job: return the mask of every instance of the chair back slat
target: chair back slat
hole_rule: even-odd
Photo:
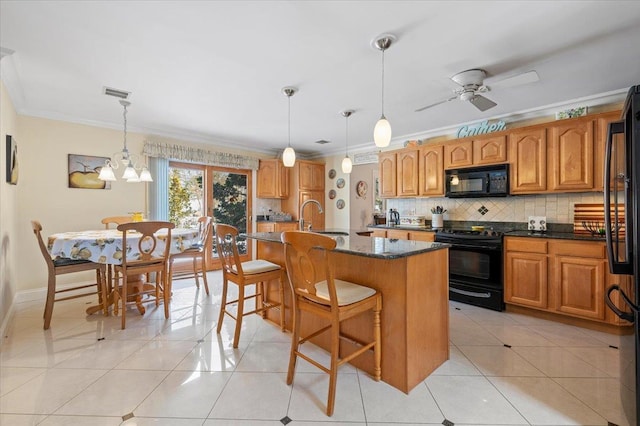
[[[237,245],[238,229],[230,225],[220,224],[215,224],[215,240],[218,257],[220,258],[222,268],[229,273],[243,276],[242,263],[241,263]]]
[[[324,235],[301,231],[284,231],[281,236],[281,240],[285,245],[285,260],[286,268],[292,290],[296,295],[301,296],[318,303],[327,304],[327,300],[316,296],[316,284],[326,280],[330,298],[329,303],[333,308],[338,306],[333,275],[330,266],[331,251],[336,247],[336,241]]]
[[[127,252],[130,248],[127,242],[128,236],[130,239],[133,233],[138,233],[140,237],[137,246],[138,254],[138,261],[147,262],[154,260],[164,260],[168,259],[171,245],[171,230],[175,228],[174,224],[170,222],[158,221],[150,221],[146,222],[131,222],[118,225],[117,229],[123,232],[123,257],[122,255],[123,266],[132,261],[127,262]],[[154,255],[153,252],[157,246],[159,240],[164,240],[165,246],[162,255]],[[157,232],[166,228],[167,233],[162,235],[156,235]]]
[[[211,217],[207,216],[203,216],[198,219],[198,240],[200,244],[204,247],[208,242],[211,236],[211,231],[213,222]]]

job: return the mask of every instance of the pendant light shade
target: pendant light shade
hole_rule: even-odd
[[[391,125],[384,115],[384,53],[396,39],[392,34],[385,34],[374,39],[372,43],[373,47],[381,51],[382,53],[382,65],[381,104],[382,104],[381,111],[382,109],[381,116],[374,128],[374,141],[376,146],[381,148],[389,146],[392,135]]]
[[[292,96],[296,93],[297,89],[293,87],[283,87],[282,92],[288,97],[288,144],[287,148],[283,152],[282,160],[285,167],[293,167],[295,163],[296,155],[294,150],[291,146],[291,106],[290,101]]]
[[[343,173],[347,174],[351,173],[352,169],[352,162],[348,154],[348,118],[355,112],[352,110],[346,110],[341,112],[341,115],[346,118],[345,145],[345,157],[342,161],[341,165]]]

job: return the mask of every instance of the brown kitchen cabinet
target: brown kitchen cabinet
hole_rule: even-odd
[[[388,229],[386,234],[386,238],[393,239],[399,239],[408,240],[409,238],[409,232],[405,230],[399,229]]]
[[[605,148],[608,130],[608,126],[610,122],[620,121],[620,111],[612,111],[614,112],[605,113],[599,116],[596,120],[596,128],[594,146],[594,190],[599,191],[603,191],[604,177]],[[619,160],[620,162],[624,156],[624,152],[618,150]],[[612,188],[614,187],[612,183]]]
[[[445,145],[444,150],[444,165],[445,169],[450,169],[468,167],[473,165],[473,145],[472,140],[464,140],[462,141],[458,141]]]
[[[292,169],[290,183],[290,196],[282,201],[281,206],[282,210],[291,214],[293,220],[299,220],[300,208],[304,201],[311,199],[315,199],[322,205],[323,209],[325,204],[324,183],[324,173],[325,167],[324,163],[317,163],[304,160],[297,161]],[[319,213],[317,206],[314,203],[306,205],[304,214],[305,222],[305,227],[310,223],[314,229],[324,229],[325,225],[325,218],[324,213]],[[303,188],[311,186],[321,189],[309,190]]]
[[[426,242],[434,242],[435,240],[435,232],[421,231],[409,231],[408,236],[409,240],[421,241]]]
[[[547,154],[546,131],[545,127],[539,126],[512,131],[509,135],[510,181],[510,190],[511,194],[546,192],[547,188]]]
[[[473,139],[473,165],[485,165],[503,163],[507,161],[507,142],[506,135],[493,136],[489,136],[481,139]]]
[[[283,199],[289,197],[289,169],[285,167],[280,159],[259,160],[259,168],[257,172],[257,198],[270,198]]]
[[[548,273],[547,248],[547,242],[534,240],[530,238],[507,237],[505,241],[505,303],[510,303],[543,309],[548,307],[548,288],[547,277]]]
[[[397,180],[396,151],[393,152],[386,152],[378,154],[379,168],[379,192],[380,196],[385,198],[397,196],[397,191],[396,184]]]
[[[445,192],[444,179],[444,147],[441,145],[432,145],[428,144],[420,147],[419,152],[418,170],[419,186],[419,195],[426,196],[444,196]]]
[[[294,166],[294,172],[298,172],[299,183],[298,188],[302,190],[317,191],[323,191],[325,187],[324,174],[325,168],[324,164],[301,160],[298,160]]]
[[[418,179],[419,169],[418,165],[419,161],[419,149],[399,150],[396,155],[396,170],[397,174],[396,183],[396,195],[400,197],[409,196],[417,196],[419,192],[419,177]]]
[[[563,120],[556,125],[549,127],[547,131],[549,137],[548,148],[548,190],[553,191],[571,191],[590,190],[594,189],[594,119],[581,119],[579,120]]]
[[[624,288],[628,288],[628,277],[609,274],[604,242],[595,241],[516,237],[505,237],[505,303],[527,307],[563,315],[617,325],[629,325],[624,321],[619,320],[606,306],[604,300],[605,288],[614,283],[618,283]],[[618,306],[622,306],[621,301],[614,296],[614,301]]]
[[[386,234],[387,235],[386,229],[374,228],[368,228],[368,231],[371,231],[370,237],[377,237],[386,238]]]
[[[294,230],[298,229],[298,222],[276,222],[264,221],[256,222],[256,232],[280,232]]]

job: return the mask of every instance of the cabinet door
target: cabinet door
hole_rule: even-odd
[[[304,226],[306,230],[310,224],[313,229],[324,229],[325,226],[324,213],[320,213],[318,207],[314,202],[306,205],[303,212],[303,216],[305,221]],[[299,207],[307,200],[310,199],[314,199],[320,202],[324,209],[324,191],[299,191]]]
[[[395,197],[396,195],[396,153],[379,153],[379,191],[381,197]]]
[[[506,135],[478,139],[473,141],[473,164],[479,165],[503,163],[507,161],[507,146]]]
[[[266,222],[260,221],[262,222],[256,222],[256,231],[259,232],[275,232],[275,223],[273,222]]]
[[[568,122],[550,127],[549,162],[550,160],[549,181],[549,190],[559,191],[576,190],[592,190],[594,186],[594,120],[568,120]]]
[[[274,159],[270,160],[260,160],[257,175],[257,198],[287,198],[289,193],[289,169],[285,167],[279,159]]]
[[[604,114],[597,118],[594,145],[594,190],[599,191],[603,191],[604,177],[604,160],[605,148],[609,123],[617,121],[620,121],[621,115],[620,111],[615,111],[613,112]],[[618,150],[616,152],[622,156],[618,158],[618,162],[621,163],[624,152]],[[613,183],[611,188],[614,188]]]
[[[533,253],[511,252],[507,252],[505,258],[505,302],[545,309],[548,305],[547,282],[547,256],[543,254]]]
[[[444,165],[445,169],[452,169],[460,167],[467,167],[473,165],[473,149],[471,140],[467,140],[446,145],[444,149],[445,153],[445,160]]]
[[[605,259],[600,259],[564,256],[555,256],[553,268],[554,277],[553,286],[555,309],[560,312],[592,319],[604,320],[605,316],[604,290],[605,282]]]
[[[299,175],[299,189],[315,191],[324,191],[324,164],[321,164],[303,161],[299,161],[298,171]]]
[[[414,196],[418,195],[418,187],[419,183],[418,174],[418,164],[419,150],[410,150],[408,151],[401,151],[396,153],[397,181],[397,196]]]
[[[415,232],[409,232],[409,240],[412,240],[428,242],[434,242],[435,240],[435,233],[433,232],[419,231]]]
[[[440,145],[431,146],[427,145],[420,148],[419,155],[419,195],[444,196],[444,164],[443,155],[444,147]]]
[[[275,232],[292,231],[294,231],[298,229],[298,223],[294,222],[276,222],[275,225]]]
[[[546,128],[541,127],[528,129],[512,132],[509,136],[509,156],[511,165],[510,172],[510,177],[511,193],[515,194],[524,193],[528,193],[545,192],[547,188],[547,166]]]

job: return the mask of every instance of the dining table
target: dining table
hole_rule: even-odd
[[[116,229],[99,229],[97,230],[71,231],[51,234],[47,239],[47,248],[52,257],[86,260],[107,265],[120,265],[125,254],[127,260],[135,260],[139,257],[138,244],[142,235],[131,231],[127,232],[127,247],[123,249],[123,232]],[[197,228],[176,228],[171,231],[170,254],[175,254],[183,252],[187,249],[199,243],[199,232]],[[159,241],[153,251],[154,255],[162,255],[167,241],[167,230],[161,230],[156,235]],[[145,279],[142,277],[127,277],[128,284],[139,283]],[[87,308],[86,313],[90,315],[102,309],[100,305]],[[140,313],[144,315],[144,308],[141,304],[137,303]],[[143,249],[147,241],[142,241]],[[108,299],[112,301],[112,295]]]

